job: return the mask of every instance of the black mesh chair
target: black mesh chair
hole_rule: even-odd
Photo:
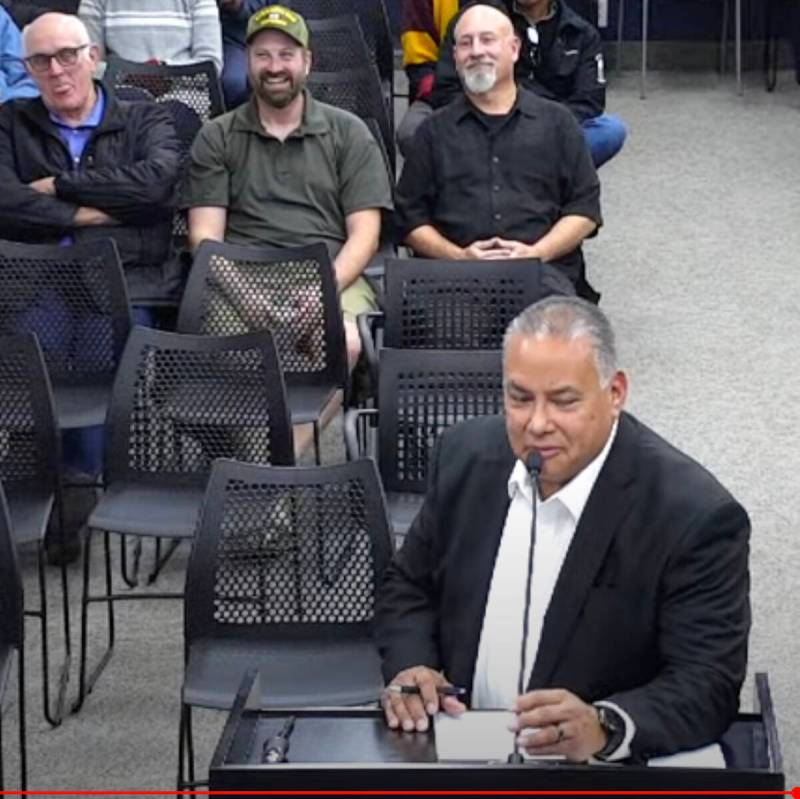
[[[112,381],[131,326],[130,308],[123,274],[116,245],[111,239],[66,247],[23,244],[0,241],[0,334],[34,333],[39,340],[53,389],[58,426],[61,430],[96,425],[104,422]]]
[[[134,101],[151,101],[163,105],[171,114],[181,146],[182,168],[186,166],[193,141],[204,122],[225,112],[225,105],[220,81],[213,62],[207,61],[184,65],[146,64],[129,61],[110,55],[103,81],[120,99]],[[173,236],[177,250],[184,246],[188,232],[186,211],[177,211],[174,216]]]
[[[374,52],[370,52],[358,18],[354,13],[337,17],[320,19],[309,19],[307,22],[310,34],[310,45],[313,53],[312,70],[323,72],[336,72],[341,70],[356,69],[376,64]]]
[[[0,484],[0,792],[5,790],[3,762],[3,716],[5,691],[13,665],[16,659],[18,685],[17,702],[20,768],[20,791],[27,790],[27,762],[25,700],[23,585],[17,558],[16,546],[12,536],[10,518],[4,491]]]
[[[307,86],[314,97],[321,101],[346,110],[365,120],[374,119],[378,124],[391,167],[391,173],[394,174],[396,161],[392,119],[384,102],[376,69],[372,66],[333,72],[312,71],[308,78]]]
[[[319,430],[323,415],[337,400],[337,391],[345,398],[349,378],[347,367],[343,324],[332,264],[323,244],[300,248],[255,248],[205,241],[197,250],[179,311],[177,329],[182,332],[212,335],[226,335],[253,330],[270,329],[274,336],[287,388],[287,396],[293,424],[313,424],[316,461],[320,459]]]
[[[126,347],[115,384],[106,427],[105,491],[89,519],[84,551],[79,694],[75,709],[79,708],[112,654],[114,639],[114,601],[133,597],[162,599],[182,596],[174,593],[114,593],[111,576],[109,533],[156,538],[156,566],[149,579],[152,584],[158,571],[180,541],[192,539],[212,461],[220,456],[261,463],[294,464],[293,447],[282,377],[273,340],[267,331],[231,337],[185,336],[136,326]],[[91,603],[106,604],[108,623],[108,645],[97,667],[87,681],[88,608]],[[91,538],[94,531],[104,531],[105,595],[90,595]],[[162,538],[173,539],[173,546],[162,560],[159,545]],[[137,583],[127,577],[126,549],[123,542],[121,553],[123,575],[131,587]]]
[[[381,81],[389,87],[390,97],[393,85],[394,69],[394,48],[388,14],[383,0],[287,0],[286,5],[296,10],[308,21],[318,19],[326,19],[355,14],[358,18],[370,52],[374,54],[375,63],[379,73]],[[315,48],[315,43],[313,37],[310,44]]]
[[[0,480],[4,486],[11,525],[11,535],[17,546],[33,545],[37,548],[38,564],[39,604],[36,609],[26,609],[25,614],[39,619],[41,634],[43,703],[45,719],[55,727],[62,721],[69,672],[71,650],[67,571],[62,558],[61,566],[62,608],[65,658],[59,674],[59,685],[55,708],[50,707],[50,641],[48,629],[49,614],[47,600],[45,537],[54,509],[57,513],[59,534],[63,531],[59,474],[60,440],[55,423],[52,393],[40,347],[34,335],[0,336]]]
[[[427,351],[382,349],[380,355],[379,409],[350,409],[345,417],[345,440],[349,459],[376,454],[396,544],[398,548],[422,503],[427,486],[428,462],[435,442],[444,429],[468,418],[501,413],[503,406],[502,375],[502,354],[500,350],[484,351]],[[377,416],[377,434],[370,437],[368,421],[374,422]]]
[[[181,65],[145,64],[128,61],[111,55],[108,60],[103,82],[119,95],[121,90],[132,88],[143,90],[158,102],[178,101],[192,109],[203,122],[225,112],[225,106],[220,82],[214,64],[210,61]],[[131,99],[144,99],[142,94],[130,94]],[[123,90],[122,99],[126,97]]]
[[[191,707],[229,709],[245,671],[254,667],[259,670],[263,707],[335,706],[365,704],[378,700],[383,686],[378,653],[370,637],[376,591],[390,557],[391,543],[379,480],[373,462],[365,460],[328,466],[292,469],[256,466],[221,460],[214,464],[188,569],[184,604],[186,660],[180,723],[179,788],[186,788],[185,769],[188,760],[189,783],[195,784],[191,728]]]
[[[391,259],[386,262],[384,311],[361,315],[358,320],[362,346],[374,384],[378,381],[378,349],[383,346],[400,349],[485,350],[501,348],[506,326],[527,306],[551,294],[574,295],[574,289],[569,280],[554,267],[534,259],[520,259],[500,261],[453,261],[415,258],[411,259]]]

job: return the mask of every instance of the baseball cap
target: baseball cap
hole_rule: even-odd
[[[254,36],[264,30],[279,30],[294,40],[303,47],[309,47],[309,31],[304,19],[294,11],[281,5],[269,5],[259,10],[249,18],[246,31],[246,42],[250,42]]]

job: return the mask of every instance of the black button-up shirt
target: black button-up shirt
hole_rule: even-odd
[[[397,188],[396,205],[401,239],[418,226],[431,225],[448,239],[461,247],[496,236],[532,244],[545,235],[562,216],[580,215],[602,225],[599,199],[600,186],[581,128],[572,115],[564,106],[541,98],[521,88],[515,104],[502,126],[489,125],[464,95],[433,114],[417,130]],[[579,272],[580,256],[578,248],[557,261],[574,281]]]

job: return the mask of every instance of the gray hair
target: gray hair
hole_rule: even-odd
[[[542,338],[554,338],[570,341],[583,337],[587,338],[591,345],[601,385],[607,386],[618,369],[614,331],[606,315],[596,306],[580,298],[567,296],[550,296],[535,303],[521,312],[506,328],[503,345],[504,358],[508,350],[509,340],[514,334]]]
[[[58,23],[58,27],[67,29],[74,33],[77,37],[76,46],[80,46],[92,43],[89,34],[88,29],[83,21],[77,16],[73,14],[65,14],[58,12],[46,12],[27,24],[22,30],[23,47],[26,56],[31,54],[28,49],[28,39],[32,29],[44,23]]]

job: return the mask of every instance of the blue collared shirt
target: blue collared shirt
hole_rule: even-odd
[[[106,102],[105,94],[101,86],[96,86],[97,98],[93,108],[88,117],[77,126],[72,126],[67,123],[56,113],[50,111],[50,118],[55,125],[60,137],[69,150],[73,168],[78,168],[82,155],[94,129],[98,127],[103,118]]]

